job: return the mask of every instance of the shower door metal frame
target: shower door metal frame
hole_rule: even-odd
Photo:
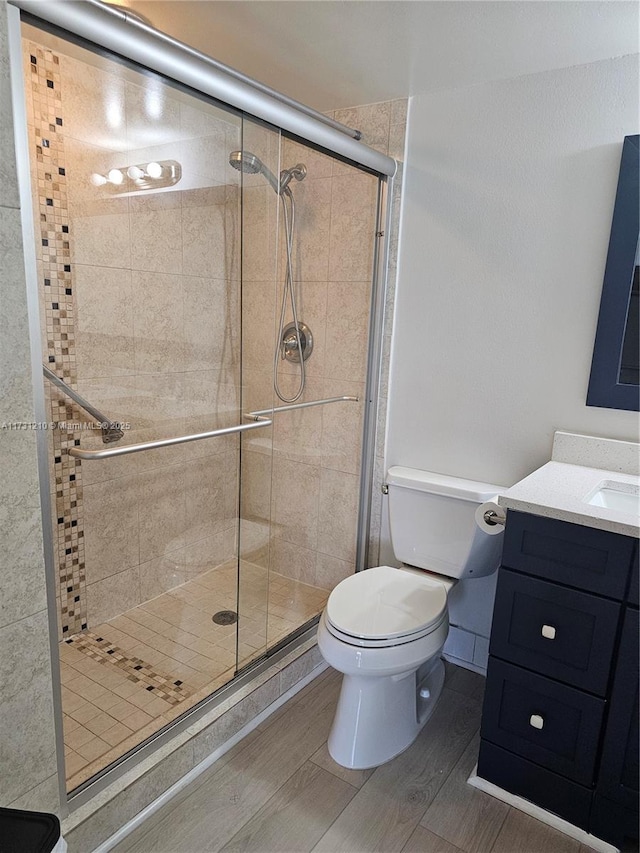
[[[147,741],[137,747],[96,778],[89,781],[70,797],[66,789],[60,672],[59,641],[56,621],[55,566],[50,497],[47,433],[40,429],[37,434],[37,452],[43,532],[51,665],[52,669],[52,692],[60,803],[60,817],[64,818],[104,790],[127,771],[168,742],[195,720],[214,708],[257,673],[270,666],[277,659],[308,639],[315,629],[312,625],[303,635],[292,638],[284,649],[278,647],[257,660],[253,665]],[[345,153],[342,145],[321,145],[315,136],[297,132],[297,139],[358,166],[378,178],[378,192],[372,275],[372,287],[360,483],[360,495],[357,528],[356,572],[366,567],[366,551],[371,513],[371,492],[374,476],[376,429],[390,238],[391,210],[396,162],[349,138],[342,136],[349,153]],[[24,98],[25,86],[22,63],[21,9],[32,5],[21,0],[10,0],[8,11],[11,86],[26,284],[27,290],[35,415],[37,421],[47,422],[42,371],[42,356],[35,233],[33,223],[28,128]],[[372,156],[377,164],[384,163],[385,171],[379,171],[367,163]],[[329,134],[343,136],[338,131],[324,127]],[[164,71],[157,71],[163,78],[174,79]],[[362,152],[363,156],[354,156],[354,151]],[[304,115],[307,124],[314,121]]]
[[[25,98],[26,86],[23,69],[21,18],[18,8],[7,6],[10,83],[14,129],[15,151],[19,195],[32,367],[32,379],[35,421],[43,424],[48,421],[42,370],[42,351],[37,262],[29,152],[30,146]],[[60,817],[65,818],[69,813],[64,760],[64,744],[62,698],[58,628],[57,623],[56,572],[52,517],[47,431],[36,429],[36,445],[42,528],[52,685],[53,715],[60,808]]]
[[[377,213],[375,230],[367,366],[367,371],[360,478],[360,494],[356,546],[356,572],[364,570],[366,566],[371,514],[372,492],[374,480],[376,438],[385,313],[385,303],[388,281],[388,268],[390,244],[391,217],[395,176],[384,177],[379,176]]]

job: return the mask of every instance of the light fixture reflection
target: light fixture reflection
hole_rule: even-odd
[[[113,168],[106,174],[92,173],[89,179],[91,184],[96,187],[103,187],[112,191],[116,190],[122,192],[136,192],[142,190],[155,190],[174,185],[182,179],[182,165],[176,160],[164,160]]]
[[[108,173],[107,177],[109,182],[117,186],[122,184],[124,180],[124,174],[118,169],[111,169]]]

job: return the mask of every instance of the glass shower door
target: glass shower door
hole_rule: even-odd
[[[242,147],[242,117],[167,81],[28,26],[24,29],[24,53],[43,354],[46,367],[69,388],[46,381],[47,419],[60,427],[48,433],[67,781],[69,791],[76,789],[234,677],[237,668],[239,435],[232,434],[104,458],[80,459],[73,453],[108,450],[236,426],[242,422],[241,394],[240,173],[229,165],[229,152]],[[105,443],[94,419],[70,397],[76,392],[124,429],[116,443]]]

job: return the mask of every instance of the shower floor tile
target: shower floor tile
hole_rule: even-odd
[[[65,755],[68,791],[74,789],[233,678],[236,670],[236,630],[238,634],[238,669],[244,666],[286,637],[322,610],[329,592],[271,572],[249,563],[241,563],[238,625],[217,625],[211,617],[220,610],[235,610],[238,606],[236,562],[216,568],[110,620],[62,642],[60,648]]]

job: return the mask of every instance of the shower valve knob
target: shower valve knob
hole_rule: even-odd
[[[309,358],[313,349],[313,336],[308,326],[302,322],[298,322],[299,337],[294,323],[289,323],[283,330],[281,336],[280,350],[282,358],[292,362],[300,363],[300,351],[305,361]]]

